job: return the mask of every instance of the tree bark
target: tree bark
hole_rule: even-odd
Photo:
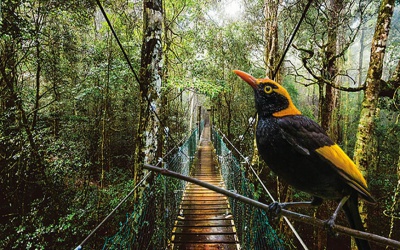
[[[276,70],[277,62],[279,61],[278,48],[278,9],[280,0],[265,0],[264,3],[265,8],[264,12],[266,20],[265,23],[265,50],[264,54],[265,56],[266,72],[266,76],[271,77],[271,79]],[[278,81],[278,76],[277,74],[274,80]]]
[[[271,78],[276,70],[276,66],[279,60],[278,51],[278,9],[280,0],[264,0],[264,4],[265,26],[265,47],[264,54],[266,70],[266,76]],[[256,138],[254,133],[253,143],[254,147],[252,158],[252,164],[259,164],[259,158],[258,149],[256,145]],[[279,75],[276,71],[275,81],[279,82]],[[256,122],[254,123],[256,127],[258,121],[258,117],[256,117]]]
[[[330,0],[329,3],[330,7],[329,14],[330,17],[328,23],[328,39],[326,47],[324,69],[327,73],[325,77],[328,81],[331,81],[333,85],[338,85],[333,82],[334,80],[334,76],[337,75],[338,69],[337,63],[338,45],[338,35],[339,21],[340,11],[343,7],[342,0]],[[331,137],[335,142],[337,139],[337,129],[334,125],[333,120],[335,110],[338,100],[338,90],[334,88],[330,85],[325,85],[325,96],[323,97],[322,106],[320,106],[321,112],[320,111],[321,126]]]
[[[157,137],[160,130],[160,126],[157,115],[159,111],[159,102],[161,90],[161,85],[162,65],[161,61],[162,57],[162,45],[161,40],[163,17],[162,0],[145,0],[143,3],[143,39],[141,53],[141,65],[139,73],[140,97],[141,102],[140,107],[139,124],[137,133],[138,137],[135,153],[134,177],[137,183],[141,180],[143,163],[147,163],[154,164],[157,160],[156,156],[158,145]]]
[[[374,120],[377,114],[378,99],[381,88],[381,82],[383,63],[386,47],[386,42],[389,34],[391,18],[393,14],[395,0],[383,0],[381,3],[371,49],[370,62],[366,80],[366,87],[362,104],[362,108],[360,114],[360,119],[358,127],[356,144],[354,154],[354,160],[364,174],[375,169],[374,161],[376,150],[374,150],[374,127],[375,127]]]

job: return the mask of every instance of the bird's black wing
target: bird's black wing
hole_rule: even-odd
[[[278,124],[284,137],[291,145],[295,147],[300,151],[309,152],[325,146],[330,146],[335,144],[327,135],[323,129],[315,122],[307,117],[303,116],[286,116],[286,117],[278,119]]]
[[[296,116],[288,116],[278,119],[278,124],[282,134],[286,141],[294,147],[300,154],[310,155],[311,152],[315,153],[328,163],[339,175],[343,177],[347,184],[351,186],[355,189],[367,200],[373,202],[374,200],[368,190],[366,182],[360,171],[354,163],[338,145],[334,143],[321,127],[317,123],[305,116],[298,115]]]

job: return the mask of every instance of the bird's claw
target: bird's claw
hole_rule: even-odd
[[[334,228],[336,224],[335,225],[335,220],[336,218],[331,217],[331,218],[325,221],[325,227],[330,235],[334,236],[338,236],[338,233],[334,231]]]
[[[283,208],[284,208],[284,204],[282,203],[276,202],[271,203],[268,207],[268,212],[272,214],[274,217],[275,218],[279,218]]]

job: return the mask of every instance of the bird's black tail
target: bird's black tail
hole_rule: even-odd
[[[353,229],[361,231],[365,231],[364,228],[359,212],[358,207],[358,197],[357,193],[353,193],[345,204],[344,203],[343,210],[344,210],[350,225]],[[371,248],[368,242],[368,241],[356,238],[355,238],[357,246],[359,250],[370,250]]]

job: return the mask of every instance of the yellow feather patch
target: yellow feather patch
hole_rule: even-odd
[[[336,144],[329,146],[324,146],[315,150],[318,153],[334,165],[341,172],[345,174],[345,178],[353,185],[357,186],[363,193],[367,192],[368,195],[369,193],[367,190],[367,184],[365,179],[358,168],[354,163],[340,147]]]
[[[291,103],[290,103],[288,108],[282,110],[274,113],[273,114],[274,117],[283,117],[289,115],[299,115],[302,113]]]
[[[276,83],[271,80],[271,82],[275,84],[278,88],[274,89],[275,92],[287,98],[289,105],[287,108],[277,112],[273,113],[273,116],[276,117],[283,117],[289,115],[300,115],[301,113],[295,106],[292,101],[290,96],[286,89],[280,85]]]

